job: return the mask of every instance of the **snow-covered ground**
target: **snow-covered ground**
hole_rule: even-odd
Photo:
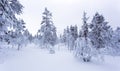
[[[31,44],[19,51],[13,50],[8,50],[8,54],[7,52],[3,58],[3,54],[0,58],[0,71],[120,71],[120,57],[105,56],[105,61],[103,62],[90,62],[86,63],[81,61],[78,61],[78,60],[74,58],[73,54],[66,50],[65,51],[63,46],[61,46],[57,47],[56,50],[55,54],[49,54],[49,52],[48,51],[44,49],[40,49],[39,47],[34,45],[35,44]],[[4,51],[3,53],[5,53]]]

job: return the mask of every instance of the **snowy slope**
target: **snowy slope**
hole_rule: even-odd
[[[110,56],[106,56],[105,61],[106,62],[99,62],[85,63],[77,60],[73,57],[72,53],[71,53],[66,50],[63,51],[63,48],[65,47],[59,47],[59,49],[58,51],[57,49],[55,54],[49,54],[49,52],[47,50],[36,48],[36,46],[32,44],[28,46],[20,51],[12,51],[16,53],[15,55],[10,58],[10,56],[7,60],[6,58],[3,64],[2,62],[0,65],[0,71],[120,71],[120,57],[116,57],[114,58]]]

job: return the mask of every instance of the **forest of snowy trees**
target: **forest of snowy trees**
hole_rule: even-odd
[[[21,14],[22,14],[23,7],[18,0],[0,0],[0,48],[3,48],[4,46],[4,44],[9,45],[13,46],[11,47],[17,46],[18,48],[17,47],[18,51],[22,46],[23,45],[25,45],[29,40],[29,38],[31,35],[27,30],[25,27],[25,22],[21,19],[16,17]]]
[[[0,0],[0,49],[6,48],[10,48],[11,49],[15,48],[18,50],[22,49],[23,48],[28,44],[30,43],[34,43],[38,45],[42,49],[48,49],[52,55],[53,54],[55,53],[55,46],[58,44],[62,44],[72,53],[73,53],[75,58],[82,60],[85,62],[90,62],[92,59],[98,57],[96,58],[102,59],[104,55],[110,55],[115,56],[120,55],[120,27],[116,28],[116,30],[113,30],[111,26],[109,24],[109,20],[107,23],[104,16],[97,12],[93,17],[90,23],[89,21],[88,23],[89,17],[87,17],[87,13],[85,11],[83,14],[82,21],[82,25],[80,30],[77,25],[70,25],[66,26],[66,27],[61,35],[57,35],[57,29],[55,25],[54,21],[52,18],[52,14],[46,7],[42,14],[42,21],[40,21],[40,27],[38,31],[35,36],[32,36],[32,35],[25,26],[26,23],[25,23],[23,19],[18,18],[18,15],[22,14],[23,8],[23,7],[19,1],[17,0]],[[79,25],[79,22],[78,23]],[[34,25],[33,26],[34,28]]]

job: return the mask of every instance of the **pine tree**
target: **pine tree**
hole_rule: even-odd
[[[109,54],[116,56],[114,55],[120,55],[120,51],[119,53],[120,49],[120,28],[118,26],[116,30],[112,32],[112,36],[110,42],[109,41],[110,45],[108,48],[109,52]],[[107,50],[106,49],[106,51],[107,51]]]
[[[92,44],[92,49],[94,49],[93,54],[92,52],[92,56],[93,56],[100,60],[104,60],[103,55],[104,57],[103,51],[104,53],[104,49],[106,49],[108,45],[108,44],[110,41],[111,36],[110,35],[110,28],[111,30],[110,26],[106,25],[109,23],[107,22],[106,22],[103,16],[98,13],[96,13],[92,20],[92,22],[90,26],[91,30],[89,36],[90,39]]]
[[[28,29],[26,29],[23,34],[24,38],[26,42],[26,44],[30,42],[31,42],[32,38],[30,32],[29,33]]]
[[[70,51],[74,49],[75,42],[78,37],[78,35],[77,26],[71,26],[70,29],[69,40],[68,44],[69,42],[69,47],[68,48]]]
[[[25,28],[24,24],[25,26],[25,24],[23,20],[18,20],[16,23],[16,25],[14,25],[14,30],[13,31],[9,31],[9,35],[10,35],[9,39],[12,45],[17,45],[18,47],[18,51],[20,49],[25,42],[23,42],[27,40],[24,39],[24,35],[23,35]]]
[[[10,14],[9,10],[11,11],[11,9],[8,7],[9,4],[8,1],[5,0],[0,0],[0,39],[1,39],[1,42],[4,41],[4,37],[2,37],[6,35],[6,33],[8,32],[8,26],[10,26],[10,23],[11,21],[8,20],[10,19],[9,14]],[[10,9],[8,10],[8,9]]]
[[[64,44],[65,42],[65,44],[68,48],[69,51],[70,49],[70,51],[74,49],[75,40],[78,38],[78,32],[76,24],[75,26],[69,26],[71,27],[67,26],[66,30],[65,28],[64,31],[62,38]]]
[[[117,45],[116,46],[119,50],[120,48],[120,27],[118,27],[115,31],[114,36],[115,34],[116,40],[115,44],[116,42]]]
[[[79,58],[86,62],[89,62],[91,59],[91,49],[90,44],[91,46],[90,39],[88,37],[89,33],[87,20],[89,19],[86,17],[86,13],[84,11],[83,18],[83,25],[79,35],[79,37],[76,41],[75,50],[75,57]]]
[[[68,43],[69,33],[69,28],[68,25],[66,29],[64,29],[63,35],[61,37],[63,44],[64,42],[67,47]]]
[[[105,48],[106,44],[105,44],[107,40],[108,37],[107,37],[109,29],[110,29],[110,26],[107,25],[108,22],[105,22],[105,20],[103,16],[98,14],[99,13],[96,13],[92,20],[91,26],[91,30],[90,35],[91,41],[93,45],[93,47],[97,49],[104,48]]]
[[[57,39],[56,28],[53,23],[52,18],[52,13],[49,11],[48,10],[46,7],[45,10],[43,13],[43,19],[41,25],[41,29],[37,32],[41,34],[37,35],[42,37],[41,40],[44,46],[45,45],[50,45],[54,46],[56,43]]]
[[[23,6],[22,6],[18,0],[10,0],[10,5],[14,13],[18,14],[18,15],[22,13]]]
[[[9,35],[8,37],[10,30],[8,29],[13,29],[13,28],[18,22],[18,21],[15,15],[18,14],[20,14],[22,11],[23,6],[16,0],[0,0],[0,37],[1,41],[7,41],[8,43],[8,39],[10,41],[9,37],[10,39]]]

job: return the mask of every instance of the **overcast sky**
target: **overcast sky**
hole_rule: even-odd
[[[120,26],[120,0],[19,0],[23,5],[24,6],[23,13],[21,16],[24,20],[26,23],[26,25],[29,31],[34,35],[36,34],[38,29],[40,29],[40,24],[42,20],[42,12],[43,12],[45,7],[46,7],[52,12],[53,16],[53,21],[55,25],[57,28],[57,33],[62,33],[64,28],[66,28],[66,26],[73,25],[78,25],[80,27],[82,24],[82,16],[84,11],[88,12],[87,13],[87,17],[88,16],[90,17],[89,22],[93,16],[96,12],[98,12],[103,15],[104,15],[105,19],[110,23],[108,24],[112,26],[112,28],[117,28],[115,27]]]

